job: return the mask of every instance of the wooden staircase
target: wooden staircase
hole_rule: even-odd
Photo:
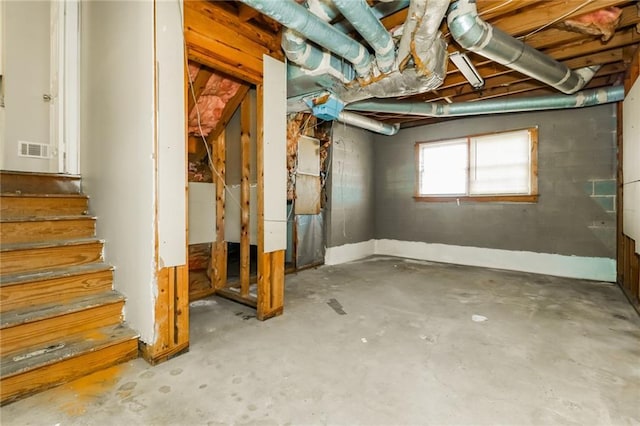
[[[102,262],[103,241],[95,238],[96,218],[88,215],[88,197],[80,192],[80,176],[30,173],[0,172],[0,405],[136,357],[138,353],[138,335],[123,323],[122,312],[125,301],[122,295],[112,289],[113,267]]]

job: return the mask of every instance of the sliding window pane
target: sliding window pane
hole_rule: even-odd
[[[470,176],[469,183],[471,195],[518,194],[529,194],[531,189],[530,167],[530,138],[528,130],[519,131],[474,137],[470,139]]]
[[[441,143],[426,143],[420,146],[420,195],[462,195],[466,194],[467,187],[468,149],[466,139],[459,139]]]

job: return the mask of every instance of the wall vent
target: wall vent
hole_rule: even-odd
[[[31,142],[19,141],[19,151],[18,155],[22,157],[38,158],[45,159],[50,159],[50,146],[47,144],[37,143]]]

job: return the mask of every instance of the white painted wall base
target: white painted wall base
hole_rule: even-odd
[[[571,256],[555,254],[460,246],[419,242],[403,241],[382,239],[328,248],[325,257],[325,264],[332,265],[343,263],[363,258],[372,255],[384,255],[439,262],[511,270],[582,279],[615,282],[616,276],[616,264],[614,259],[604,258]]]
[[[376,240],[371,240],[362,242],[327,248],[325,252],[325,265],[334,265],[348,262],[360,259],[375,254],[375,250]]]

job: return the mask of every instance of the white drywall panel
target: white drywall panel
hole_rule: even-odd
[[[157,289],[155,273],[155,182],[154,97],[154,4],[150,2],[82,2],[81,7],[81,141],[81,170],[83,177],[83,189],[90,197],[90,212],[98,216],[97,235],[105,240],[105,260],[115,266],[114,287],[126,296],[125,318],[129,325],[140,333],[141,341],[154,343],[154,308]]]
[[[296,174],[296,188],[295,211],[295,215],[315,215],[320,213],[321,185],[320,178],[321,177],[303,174]]]
[[[623,187],[624,200],[623,205],[623,232],[638,243],[640,240],[640,181],[625,183]],[[640,254],[640,244],[636,244],[636,251]]]
[[[57,158],[49,159],[18,157],[18,149],[20,141],[50,144],[50,103],[43,100],[43,95],[51,93],[50,57],[51,53],[51,3],[46,1],[3,1],[4,59],[3,79],[5,111],[5,125],[1,130],[4,134],[4,143],[0,148],[4,151],[2,169],[39,172],[58,172]]]
[[[225,241],[236,243],[240,243],[241,231],[241,211],[239,202],[241,198],[241,188],[239,184],[228,187],[225,200]],[[249,212],[249,217],[250,221],[249,226],[250,244],[257,245],[257,184],[250,185]]]
[[[300,136],[298,140],[298,151],[296,172],[299,174],[306,174],[314,176],[320,176],[320,142],[318,139],[306,136]]]
[[[158,186],[158,229],[159,267],[167,267],[183,265],[187,263],[186,244],[186,198],[185,143],[184,60],[184,46],[182,38],[180,1],[161,1],[155,3],[156,19],[156,55],[157,109],[158,119],[157,124]]]
[[[188,225],[188,244],[194,244],[212,242],[216,240],[216,207],[215,184],[202,182],[189,182],[188,209],[188,216],[189,220]]]
[[[623,103],[623,179],[624,183],[640,181],[640,77],[632,87],[628,94],[627,94]]]
[[[284,63],[263,54],[264,79],[263,136],[264,203],[265,234],[264,239],[264,253],[286,249],[286,195],[287,189],[286,146],[286,71]]]

